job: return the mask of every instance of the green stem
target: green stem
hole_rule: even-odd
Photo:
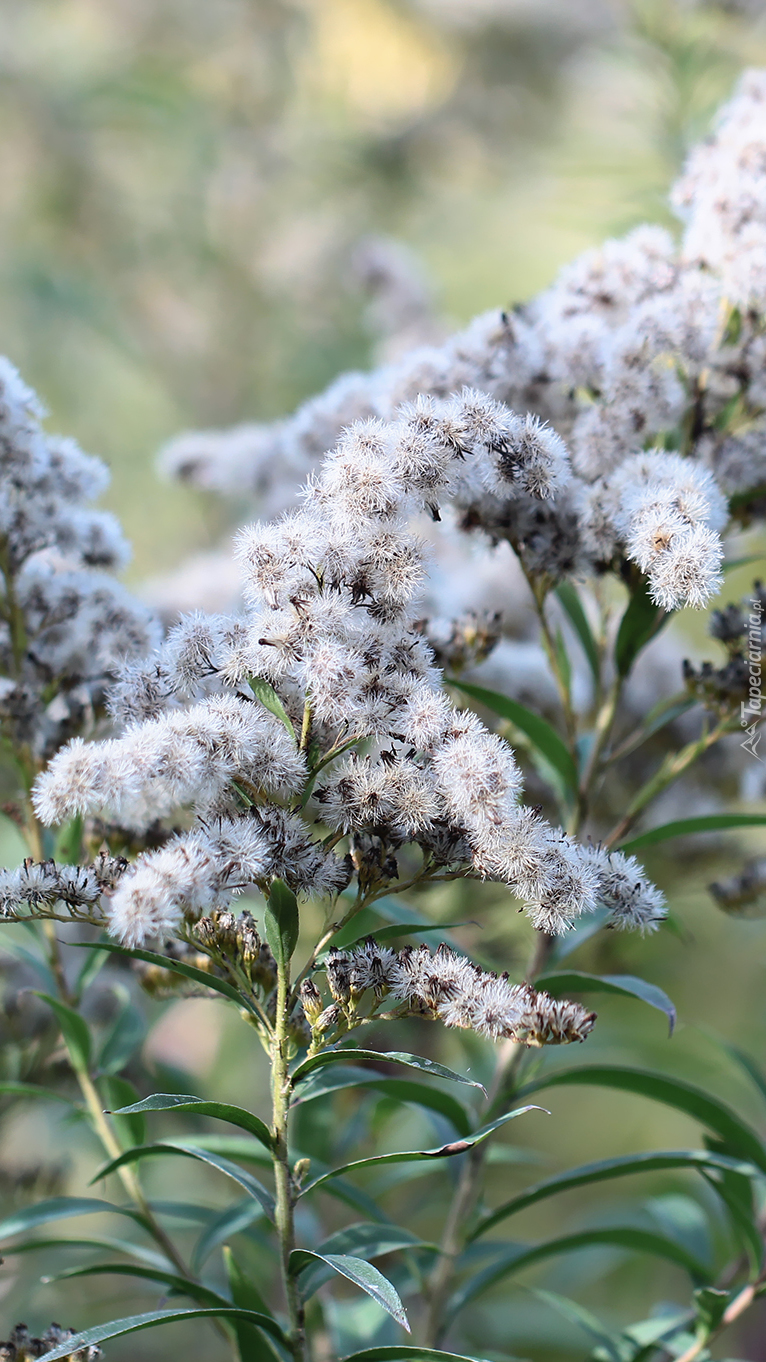
[[[424,1330],[424,1347],[439,1348],[448,1327],[447,1305],[458,1257],[464,1245],[466,1227],[473,1215],[481,1190],[484,1167],[490,1142],[485,1140],[473,1146],[467,1153],[447,1215],[440,1243],[440,1253],[427,1287],[427,1309]],[[481,1119],[483,1125],[508,1110],[517,1088],[521,1069],[527,1052],[525,1047],[509,1039],[502,1044]],[[531,984],[545,966],[555,939],[544,933],[537,933],[526,978]]]
[[[288,1123],[290,1092],[289,1061],[289,1020],[291,1008],[290,961],[281,961],[278,966],[277,1002],[272,1047],[272,1121],[273,1161],[276,1195],[276,1224],[283,1289],[290,1322],[290,1349],[295,1362],[307,1362],[304,1310],[295,1275],[291,1272],[290,1259],[295,1246],[294,1212],[296,1190],[288,1155]]]

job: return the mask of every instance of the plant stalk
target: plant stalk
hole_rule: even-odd
[[[304,1309],[296,1279],[291,1269],[290,1259],[295,1246],[294,1213],[296,1188],[289,1162],[287,1140],[290,1090],[289,1065],[289,1016],[291,1004],[290,971],[289,961],[278,961],[277,1001],[272,1046],[272,1152],[276,1194],[276,1223],[283,1288],[290,1324],[290,1349],[295,1362],[307,1362]]]

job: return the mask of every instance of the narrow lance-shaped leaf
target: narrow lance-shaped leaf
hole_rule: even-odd
[[[61,1102],[67,1105],[74,1105],[70,1099],[52,1090],[37,1085],[14,1080],[5,1080],[0,1083],[0,1097],[9,1096],[20,1098],[38,1099]]]
[[[125,1215],[137,1222],[142,1224],[142,1218],[139,1212],[127,1207],[122,1207],[101,1199],[72,1197],[58,1197],[45,1200],[20,1210],[0,1222],[0,1242],[56,1220],[100,1213],[120,1214]]]
[[[232,1303],[258,1313],[271,1315],[271,1313],[254,1284],[245,1274],[227,1246],[224,1250],[224,1260]],[[239,1362],[275,1362],[276,1354],[268,1338],[256,1327],[243,1321],[238,1321],[234,1325],[239,1357]]]
[[[525,1097],[549,1087],[567,1085],[597,1085],[642,1095],[684,1112],[697,1120],[720,1136],[729,1152],[751,1163],[766,1173],[766,1149],[756,1132],[743,1121],[724,1103],[702,1090],[681,1080],[651,1071],[613,1065],[583,1065],[569,1070],[550,1073],[524,1086],[518,1095]]]
[[[157,1268],[128,1263],[98,1263],[86,1266],[67,1269],[55,1274],[42,1278],[43,1283],[48,1284],[66,1280],[104,1275],[127,1276],[160,1283],[173,1290],[173,1294],[186,1296],[204,1305],[219,1305],[228,1306],[231,1302],[209,1288],[173,1272]]]
[[[719,814],[674,821],[651,829],[631,839],[619,847],[622,852],[631,853],[642,848],[654,845],[673,838],[711,831],[760,826],[766,826],[766,814],[734,814]]]
[[[556,594],[570,621],[579,639],[595,680],[598,684],[600,673],[598,648],[581,601],[576,589],[571,582],[564,581],[556,589]]]
[[[647,581],[642,580],[633,592],[620,624],[615,645],[615,661],[619,675],[623,677],[627,676],[639,653],[664,626],[672,615],[672,611],[665,611],[652,600]]]
[[[294,726],[277,693],[272,685],[264,679],[259,677],[249,677],[248,683],[254,695],[271,713],[281,721],[297,746],[297,738]]]
[[[294,1250],[290,1257],[290,1270],[295,1275],[300,1274],[301,1270],[319,1260],[362,1289],[409,1333],[410,1327],[400,1298],[392,1283],[376,1268],[362,1259],[348,1255],[326,1254],[304,1250]]]
[[[239,994],[233,986],[224,980],[186,963],[158,953],[137,948],[126,948],[114,942],[101,941],[97,942],[71,942],[71,947],[96,951],[103,951],[128,958],[141,960],[189,979],[201,985],[205,988],[220,993],[236,1003],[238,1007],[249,1006],[247,998]]]
[[[657,986],[636,976],[626,975],[611,975],[597,976],[573,970],[551,972],[542,976],[537,981],[542,988],[557,997],[560,993],[579,992],[597,992],[635,998],[662,1012],[668,1019],[670,1032],[672,1036],[677,1017],[675,1006],[665,992]]]
[[[377,1092],[402,1102],[408,1102],[439,1113],[448,1119],[460,1135],[467,1136],[471,1129],[471,1118],[465,1107],[450,1093],[426,1083],[387,1077],[366,1069],[338,1066],[333,1070],[310,1077],[302,1087],[294,1105],[305,1103],[339,1090],[350,1087],[362,1087],[368,1092]]]
[[[273,1220],[275,1211],[274,1200],[270,1192],[252,1175],[230,1161],[200,1147],[189,1144],[156,1143],[137,1147],[125,1151],[100,1169],[91,1180],[92,1183],[104,1178],[121,1167],[147,1157],[173,1155],[193,1158],[206,1163],[222,1172],[243,1187],[262,1207],[269,1218]]]
[[[466,1137],[444,1145],[424,1150],[393,1152],[367,1157],[325,1172],[303,1187],[301,1195],[305,1194],[329,1180],[358,1169],[375,1165],[432,1160],[452,1157],[464,1153],[475,1145],[481,1143],[509,1121],[530,1111],[544,1111],[546,1109],[531,1105],[527,1105],[509,1112]]]
[[[448,1311],[451,1318],[470,1301],[474,1300],[495,1284],[520,1270],[551,1257],[583,1249],[604,1245],[650,1254],[685,1268],[695,1281],[707,1282],[710,1277],[710,1269],[675,1240],[656,1232],[629,1226],[608,1226],[563,1236],[538,1244],[529,1246],[516,1244],[501,1252],[496,1259],[462,1285],[453,1298]]]
[[[576,790],[578,782],[577,772],[571,755],[564,742],[548,722],[519,703],[503,695],[476,685],[448,677],[449,683],[478,702],[512,723],[523,732],[540,754],[544,757],[560,776],[569,792]]]
[[[200,1308],[159,1310],[112,1321],[83,1331],[43,1355],[38,1362],[56,1362],[90,1346],[165,1323],[208,1318],[238,1320],[244,1320],[266,1330],[282,1344],[286,1344],[283,1331],[272,1317],[251,1311],[241,1307],[217,1305]]]
[[[243,1129],[255,1137],[266,1149],[271,1150],[272,1142],[269,1129],[261,1119],[246,1110],[231,1104],[208,1101],[193,1095],[177,1094],[154,1094],[146,1098],[117,1110],[114,1114],[123,1116],[139,1113],[170,1110],[185,1111],[193,1111],[197,1114],[216,1118]]]
[[[596,1317],[577,1303],[568,1298],[544,1289],[533,1289],[533,1294],[567,1320],[576,1324],[605,1350],[611,1362],[624,1362],[618,1349],[620,1343],[611,1335],[607,1334],[605,1328]]]
[[[581,1186],[594,1184],[633,1174],[670,1169],[695,1169],[703,1173],[707,1169],[723,1169],[739,1172],[749,1177],[756,1176],[758,1171],[753,1165],[705,1150],[670,1150],[622,1156],[583,1165],[554,1176],[527,1188],[483,1217],[469,1237],[473,1241],[504,1220],[538,1202]]]
[[[430,1059],[404,1052],[380,1052],[349,1047],[328,1049],[298,1065],[292,1076],[293,1085],[298,1084],[318,1069],[337,1062],[343,1063],[352,1060],[356,1063],[362,1060],[393,1063],[427,1073],[432,1076],[485,1090],[482,1084]]]
[[[262,1215],[262,1210],[250,1197],[224,1208],[219,1214],[212,1219],[200,1236],[194,1248],[190,1262],[192,1272],[199,1273],[210,1255],[222,1244],[228,1243],[237,1234],[250,1228]]]
[[[438,1252],[437,1246],[426,1244],[415,1235],[393,1224],[365,1223],[350,1226],[334,1234],[318,1246],[317,1251],[321,1255],[341,1253],[363,1258],[366,1262],[373,1258],[399,1250],[415,1248]],[[331,1269],[322,1263],[317,1263],[313,1271],[309,1265],[301,1273],[301,1291],[305,1301],[332,1276]]]
[[[415,1346],[404,1346],[388,1345],[360,1350],[344,1358],[342,1362],[488,1362],[484,1358],[459,1354]],[[507,1362],[515,1362],[514,1358],[505,1353]]]
[[[283,881],[277,879],[272,884],[265,912],[265,932],[268,944],[277,962],[283,969],[287,967],[297,945],[299,933],[299,914],[296,896]]]
[[[86,1022],[78,1013],[59,1000],[45,993],[32,991],[50,1006],[56,1015],[73,1067],[80,1072],[88,1072],[91,1050],[91,1036]]]

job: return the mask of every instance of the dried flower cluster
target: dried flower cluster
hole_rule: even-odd
[[[66,1343],[68,1339],[75,1337],[75,1330],[62,1329],[60,1325],[53,1322],[41,1337],[32,1337],[25,1323],[16,1325],[7,1341],[0,1343],[0,1362],[32,1362],[54,1348]],[[89,1346],[70,1355],[64,1362],[94,1362],[103,1356],[101,1349],[95,1346]]]
[[[45,758],[73,734],[89,724],[102,703],[105,686],[123,658],[142,655],[158,642],[158,628],[148,608],[132,598],[106,570],[121,567],[130,552],[113,515],[89,507],[108,482],[108,471],[100,461],[85,455],[72,440],[45,434],[41,425],[42,409],[9,361],[0,359],[0,730],[14,751],[27,751],[34,763]]]
[[[442,944],[434,953],[425,946],[394,951],[369,940],[351,951],[330,951],[323,966],[332,1000],[326,1007],[313,979],[306,979],[301,988],[301,1002],[316,1039],[325,1044],[330,1032],[342,1032],[367,1013],[365,995],[379,1001],[389,996],[405,1005],[395,1015],[415,1014],[441,1020],[446,1026],[468,1029],[492,1040],[511,1039],[528,1047],[584,1041],[592,1029],[596,1017],[574,1002],[556,1000],[526,984],[510,985],[507,976],[486,971]]]
[[[567,481],[566,450],[550,429],[517,417],[492,399],[468,390],[445,403],[419,399],[394,422],[368,421],[350,428],[328,456],[306,494],[305,507],[276,523],[253,526],[239,537],[248,609],[241,619],[187,617],[149,659],[128,663],[111,695],[112,713],[127,724],[123,735],[95,745],[76,740],[55,757],[36,786],[35,805],[43,823],[57,823],[74,814],[99,813],[135,829],[192,807],[197,826],[139,859],[121,879],[108,907],[112,929],[130,944],[174,930],[184,916],[195,918],[250,884],[264,888],[276,874],[301,893],[337,894],[349,881],[350,865],[329,846],[347,837],[361,886],[371,838],[378,866],[397,875],[389,854],[408,841],[419,844],[427,865],[455,867],[510,884],[538,926],[560,932],[601,901],[602,885],[614,882],[613,863],[594,855],[517,803],[522,781],[511,750],[471,713],[455,713],[443,693],[430,650],[416,626],[411,604],[424,575],[422,547],[406,518],[418,506],[438,515],[439,500],[461,488],[505,488],[505,495],[546,497]],[[656,903],[637,903],[632,889],[629,919],[642,925],[656,917]],[[331,835],[322,845],[310,831],[318,810]]]
[[[347,373],[288,420],[221,433],[182,436],[164,451],[165,468],[209,487],[240,492],[248,485],[268,509],[286,504],[298,477],[311,471],[342,429],[361,419],[397,420],[405,405],[428,394],[438,406],[466,386],[530,414],[516,420],[516,444],[553,445],[553,428],[572,445],[572,477],[555,479],[557,495],[541,503],[532,485],[459,479],[451,491],[463,529],[511,542],[528,571],[551,577],[616,570],[630,560],[648,576],[654,598],[664,609],[705,604],[720,586],[720,531],[732,511],[741,518],[763,513],[766,482],[763,313],[766,309],[766,277],[762,264],[766,224],[766,73],[751,70],[723,111],[716,136],[694,151],[671,199],[686,223],[680,250],[662,228],[642,227],[575,260],[543,295],[511,314],[489,312],[441,346],[422,347],[372,373]]]

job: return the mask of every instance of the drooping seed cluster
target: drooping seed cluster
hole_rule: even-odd
[[[114,516],[89,506],[108,484],[108,471],[100,461],[85,455],[72,440],[47,435],[42,428],[42,408],[8,360],[0,357],[0,692],[0,730],[15,751],[27,750],[36,762],[45,758],[73,734],[92,724],[94,713],[102,704],[105,687],[122,658],[143,654],[156,645],[160,633],[150,611],[130,596],[107,571],[121,567],[130,553]]]
[[[572,1001],[559,1001],[524,984],[511,984],[506,976],[486,971],[442,944],[435,953],[424,946],[395,951],[370,940],[350,951],[330,951],[323,966],[332,1002],[325,1006],[314,979],[305,980],[301,992],[302,1007],[316,1037],[324,1037],[355,1022],[367,994],[379,1002],[386,997],[405,1005],[396,1014],[415,1014],[441,1020],[446,1026],[471,1030],[492,1040],[511,1039],[530,1047],[583,1041],[592,1029],[596,1016]]]
[[[16,916],[26,908],[30,912],[51,911],[63,906],[72,916],[100,916],[103,895],[110,896],[128,867],[128,861],[120,856],[112,856],[104,850],[94,862],[86,866],[63,864],[52,859],[39,863],[28,857],[18,869],[0,868],[0,917]]]
[[[408,404],[429,397],[438,409],[466,387],[531,415],[516,418],[511,465],[528,442],[552,441],[554,428],[572,448],[573,476],[544,502],[535,495],[534,477],[514,478],[511,493],[505,480],[456,479],[449,492],[463,529],[510,542],[530,572],[554,579],[620,568],[627,559],[647,574],[655,600],[665,609],[705,604],[720,586],[720,530],[729,513],[745,519],[766,514],[766,334],[766,71],[749,71],[719,118],[715,136],[694,150],[671,198],[686,225],[680,251],[666,230],[645,226],[580,256],[539,298],[512,313],[488,312],[441,345],[422,346],[374,372],[345,374],[286,421],[181,437],[164,452],[164,466],[180,476],[239,495],[248,486],[269,512],[292,503],[297,478],[311,472],[341,431],[359,421],[399,421]]]

